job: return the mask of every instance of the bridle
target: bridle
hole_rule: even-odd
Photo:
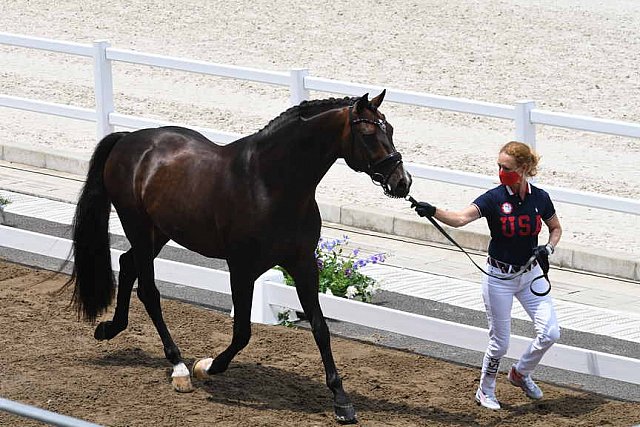
[[[401,197],[393,195],[388,184],[390,178],[393,173],[402,163],[402,156],[394,147],[394,151],[378,161],[372,163],[370,157],[368,160],[366,170],[363,171],[368,174],[374,184],[381,186],[386,196],[394,198]],[[355,148],[355,136],[354,125],[361,123],[368,123],[376,126],[386,134],[386,123],[383,119],[373,120],[365,118],[353,118],[353,105],[349,110],[349,117],[351,129],[352,143],[352,152]],[[368,108],[373,111],[377,110],[371,104]],[[383,172],[387,170],[386,174]]]

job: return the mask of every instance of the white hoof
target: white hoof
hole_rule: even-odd
[[[191,383],[191,379],[189,371],[185,364],[182,362],[174,366],[172,376],[172,385],[175,391],[183,393],[191,392],[194,390]]]
[[[209,375],[207,371],[210,367],[213,361],[213,358],[205,358],[196,361],[193,366],[193,376],[200,380],[208,379]]]
[[[182,393],[187,393],[195,391],[192,385],[190,376],[185,376],[181,377],[172,377],[172,385],[175,391]]]

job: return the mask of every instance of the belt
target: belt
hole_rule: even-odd
[[[523,267],[519,265],[514,265],[502,262],[489,256],[487,259],[487,263],[492,266],[498,268],[501,272],[506,274],[515,273],[519,272]],[[537,260],[533,260],[535,261],[529,265],[524,271],[525,272],[529,271],[538,264]]]

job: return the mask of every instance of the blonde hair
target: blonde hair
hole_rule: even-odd
[[[526,166],[525,171],[526,175],[533,177],[537,174],[537,168],[540,158],[540,157],[529,145],[516,141],[511,141],[507,143],[500,149],[500,153],[504,153],[513,157],[516,161],[518,167]]]

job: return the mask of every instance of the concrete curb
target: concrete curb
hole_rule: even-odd
[[[90,158],[90,155],[86,155],[64,150],[49,148],[40,148],[36,150],[30,147],[15,143],[13,144],[0,144],[0,159],[11,162],[57,171],[80,175],[86,175]]]
[[[318,203],[323,221],[375,232],[431,242],[450,244],[440,232],[427,221],[421,219],[354,205],[350,203],[341,204],[320,199]],[[605,256],[600,249],[563,243],[551,259],[552,265],[636,281],[640,281],[640,259],[624,253],[610,251]],[[41,148],[37,149],[19,144],[0,144],[0,160],[79,175],[86,175],[90,156],[63,150]],[[462,247],[476,251],[485,252],[489,241],[489,235],[460,229],[444,228]]]

